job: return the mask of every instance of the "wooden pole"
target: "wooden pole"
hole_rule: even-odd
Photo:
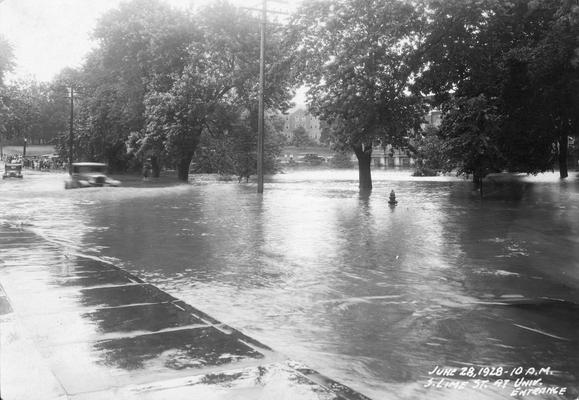
[[[265,78],[264,74],[265,64],[265,39],[267,9],[267,0],[263,0],[262,11],[262,15],[260,27],[261,40],[260,41],[260,68],[259,91],[258,130],[257,166],[258,184],[257,191],[260,195],[264,190],[264,173],[263,169],[264,153],[264,92]]]
[[[73,88],[71,85],[70,92],[70,120],[69,143],[69,174],[72,174],[73,152],[73,133],[74,111],[74,93]]]

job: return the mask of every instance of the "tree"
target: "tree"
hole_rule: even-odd
[[[190,15],[171,8],[160,0],[135,0],[125,3],[101,17],[94,32],[93,37],[98,45],[89,55],[77,83],[83,88],[76,105],[79,110],[75,120],[78,130],[75,135],[79,142],[77,146],[87,158],[104,161],[116,170],[124,170],[131,164],[138,164],[141,160],[134,161],[134,157],[142,155],[140,146],[127,155],[127,142],[130,134],[143,136],[146,128],[145,99],[149,90],[162,91],[168,89],[174,80],[174,75],[182,72],[186,62],[188,45],[198,36]],[[159,168],[154,168],[158,175]],[[137,140],[130,143],[135,145]]]
[[[353,150],[358,160],[360,189],[372,188],[370,165],[373,144],[379,140],[395,145],[403,146],[410,131],[419,127],[423,112],[420,97],[410,94],[407,89],[413,78],[416,43],[421,37],[422,16],[421,8],[404,1],[350,0],[335,2],[319,0],[308,3],[299,11],[292,24],[290,37],[295,43],[294,51],[299,55],[298,80],[309,88],[307,95],[310,109],[330,125],[338,148]]]
[[[57,153],[65,160],[80,161],[106,160],[96,157],[96,144],[92,133],[84,121],[87,119],[86,94],[79,96],[79,90],[84,92],[85,88],[82,71],[70,68],[64,68],[51,82],[50,95],[53,113],[50,120],[58,135],[55,141]],[[99,149],[102,145],[102,141],[98,141]],[[74,136],[71,138],[71,127]],[[71,150],[71,141],[72,139],[72,153]]]
[[[68,111],[66,93],[56,93],[54,85],[38,82],[31,80],[18,80],[0,87],[0,135],[2,139],[7,139],[15,143],[23,143],[25,139],[29,144],[40,143],[52,143],[63,131],[63,126],[68,126]]]
[[[240,122],[232,131],[230,137],[231,144],[228,148],[233,162],[233,173],[238,177],[239,181],[245,178],[247,182],[250,176],[257,174],[257,144],[258,140],[257,133],[257,115],[256,110],[252,113],[242,113]],[[264,155],[263,170],[265,174],[272,174],[279,171],[279,164],[278,160],[283,150],[283,145],[285,141],[285,136],[281,133],[283,129],[283,124],[274,116],[265,117],[264,132]]]
[[[579,128],[579,59],[579,7],[575,2],[566,0],[556,1],[535,1],[533,11],[547,14],[549,18],[547,28],[542,33],[541,39],[534,47],[530,48],[530,59],[527,64],[530,84],[533,89],[533,114],[536,118],[537,126],[544,131],[551,132],[557,145],[559,169],[561,178],[568,177],[567,161],[568,157],[568,138],[576,135]]]
[[[291,145],[298,147],[303,147],[313,145],[314,143],[309,137],[307,132],[303,126],[299,126],[292,131],[292,134]]]
[[[226,3],[221,2],[207,8],[196,16],[201,36],[188,47],[187,65],[180,74],[174,74],[174,80],[166,91],[157,87],[149,93],[146,100],[147,120],[143,143],[153,144],[175,160],[179,179],[187,182],[191,161],[204,131],[217,130],[222,109],[249,110],[250,115],[257,115],[257,106],[259,66],[259,37],[257,29],[257,21],[241,10]],[[288,52],[282,47],[279,27],[270,27],[268,32],[267,73],[264,95],[266,108],[283,110],[289,108],[290,88]]]
[[[222,125],[205,131],[202,135],[201,140],[193,160],[195,167],[195,172],[209,173],[230,174],[237,176],[239,181],[243,179],[249,180],[250,176],[256,174],[257,160],[256,150],[257,146],[257,116],[249,113],[234,110],[228,115],[220,119]],[[276,117],[268,117],[265,122],[264,173],[275,173],[278,169],[278,158],[282,152],[284,137],[281,133],[283,125],[276,124]]]
[[[35,134],[35,138],[38,143],[49,143],[56,144],[58,137],[68,130],[70,119],[70,103],[69,98],[70,94],[68,89],[59,85],[58,80],[54,80],[53,82],[43,85],[43,89],[42,100],[40,104],[40,116],[38,130]]]
[[[445,166],[448,171],[455,170],[460,174],[472,174],[474,182],[480,187],[482,180],[488,173],[500,171],[504,162],[504,155],[497,144],[497,136],[500,135],[501,117],[493,100],[481,95],[477,97],[465,99],[462,98],[448,104],[440,129],[440,135],[443,140],[442,150],[447,162]]]
[[[25,138],[32,142],[38,135],[41,130],[40,122],[41,116],[41,106],[45,99],[45,88],[35,82],[29,81],[18,81],[8,85],[4,88],[2,102],[6,108],[4,112],[2,126],[3,124],[4,137],[9,140],[17,139],[19,142],[23,142]]]
[[[424,129],[424,131],[414,137],[415,143],[413,143],[413,151],[416,158],[416,165],[417,169],[414,174],[416,176],[433,176],[444,170],[447,166],[447,158],[443,150],[444,143],[442,139],[438,128],[433,126],[429,126]]]
[[[62,122],[67,122],[67,117],[63,118],[61,109],[68,110],[66,94],[57,96],[52,85],[31,80],[18,80],[5,87],[10,98],[11,110],[10,116],[5,117],[9,136],[17,137],[21,139],[26,138],[29,144],[51,143],[62,131]]]
[[[0,88],[3,84],[4,76],[6,72],[12,71],[14,64],[14,58],[13,49],[10,43],[2,36],[0,36]]]
[[[459,0],[438,1],[431,0],[425,8],[430,15],[427,29],[428,35],[421,45],[424,68],[414,84],[414,92],[423,94],[434,93],[437,103],[448,110],[463,109],[466,104],[481,105],[481,95],[494,106],[495,114],[500,120],[497,133],[492,136],[493,145],[501,155],[496,161],[495,168],[521,172],[536,173],[552,168],[554,148],[558,152],[561,177],[567,176],[566,158],[567,138],[577,128],[578,76],[575,51],[579,46],[579,33],[575,17],[577,11],[567,0],[522,0],[511,2],[492,0],[463,1]],[[480,171],[487,170],[482,165]]]
[[[2,154],[2,146],[3,140],[6,130],[6,124],[10,111],[6,104],[7,94],[4,85],[4,75],[14,67],[14,57],[12,47],[10,44],[4,37],[0,36],[0,157]]]

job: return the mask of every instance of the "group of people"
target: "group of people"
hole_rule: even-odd
[[[52,169],[63,169],[62,161],[55,159],[42,158],[36,159],[31,159],[25,158],[23,161],[23,167],[34,169],[32,170],[48,171]]]
[[[23,159],[21,155],[17,154],[9,154],[2,157],[3,161],[7,164],[11,163],[16,164],[23,164]]]
[[[19,154],[9,154],[4,157],[4,162],[7,163],[22,164],[23,167],[41,171],[48,171],[58,169],[65,169],[66,167],[65,163],[61,160],[57,158],[49,158],[43,157],[39,158],[35,157],[31,158],[25,157]]]

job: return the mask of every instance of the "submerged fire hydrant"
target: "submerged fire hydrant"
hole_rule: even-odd
[[[394,190],[392,190],[390,194],[388,204],[391,205],[395,205],[399,202],[396,199],[396,198]]]

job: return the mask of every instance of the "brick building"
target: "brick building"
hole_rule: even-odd
[[[293,131],[299,127],[303,127],[308,135],[308,137],[316,142],[319,142],[321,134],[320,120],[303,109],[300,108],[288,114],[283,115],[284,121],[285,123],[283,133],[290,141],[293,137]]]

